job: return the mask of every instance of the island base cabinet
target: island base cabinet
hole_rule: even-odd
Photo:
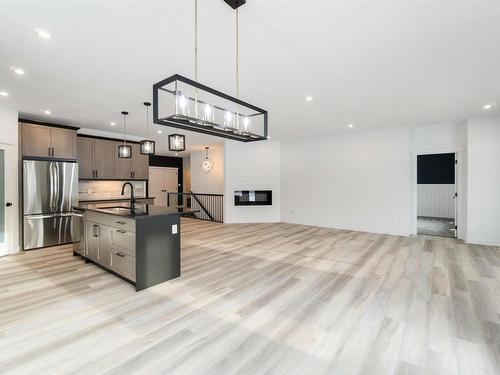
[[[136,266],[135,263],[135,259],[129,255],[119,251],[112,250],[111,255],[111,264],[110,269],[114,272],[132,281],[136,282],[135,270]]]
[[[180,218],[178,214],[168,215],[147,216],[134,219],[87,210],[85,214],[86,222],[86,258],[96,264],[129,282],[135,285],[136,291],[142,290],[180,276],[181,271],[180,254]]]

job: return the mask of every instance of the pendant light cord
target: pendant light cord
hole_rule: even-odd
[[[124,113],[124,129],[123,127],[124,134],[123,132],[124,140],[124,145],[126,145],[126,116]]]
[[[194,27],[195,38],[194,42],[195,46],[195,81],[198,82],[198,0],[195,0],[195,29]]]
[[[240,9],[236,8],[236,91],[237,99],[239,99],[239,10]]]
[[[149,106],[146,106],[147,111],[146,112],[146,125],[147,123],[146,130],[146,140],[149,140]]]

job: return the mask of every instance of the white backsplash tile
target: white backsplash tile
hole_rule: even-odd
[[[126,182],[130,182],[134,187],[134,193],[137,198],[141,198],[146,197],[146,181],[110,181],[106,180],[92,181],[84,180],[86,181],[79,181],[79,201],[88,200],[106,200],[113,199],[130,198],[130,187],[126,188],[124,197],[121,194],[122,185]]]

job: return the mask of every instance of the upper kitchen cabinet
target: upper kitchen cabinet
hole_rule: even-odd
[[[140,144],[132,144],[132,178],[137,179],[149,179],[149,155],[144,155],[140,153]]]
[[[119,158],[118,153],[118,148],[123,143],[114,143],[114,174],[115,178],[120,179],[132,179],[132,158]],[[131,154],[134,154],[133,150]]]
[[[78,137],[77,142],[77,158],[79,166],[79,179],[91,179],[95,178],[104,179],[110,179],[114,178],[114,156],[113,152],[114,146],[114,142],[106,140],[95,139],[86,137]]]
[[[76,140],[77,138],[75,130],[66,129],[60,128],[51,128],[51,138],[52,156],[56,158],[65,158],[76,159]]]
[[[67,159],[76,159],[76,130],[42,125],[27,123],[21,123],[22,151],[22,156]]]

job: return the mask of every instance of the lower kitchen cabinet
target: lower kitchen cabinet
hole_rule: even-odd
[[[87,221],[86,225],[87,231],[87,246],[86,257],[96,263],[132,281],[135,281],[135,233],[123,229],[123,223],[128,224],[122,220],[116,220],[116,226],[112,226],[101,223],[91,221]]]

